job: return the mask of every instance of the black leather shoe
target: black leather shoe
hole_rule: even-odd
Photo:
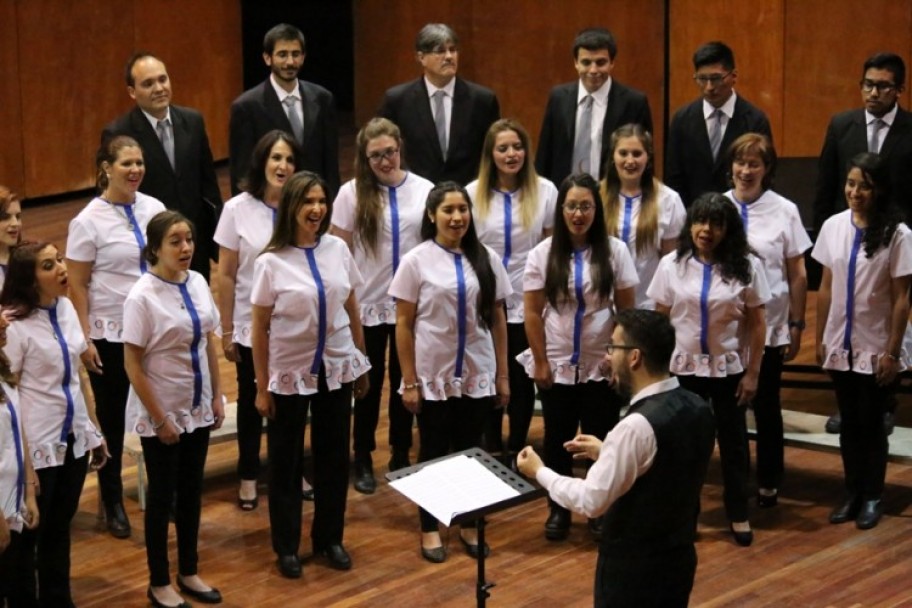
[[[106,511],[107,528],[110,534],[116,538],[122,539],[129,538],[131,534],[131,526],[126,514],[122,503],[118,503]]]
[[[373,494],[376,490],[376,482],[369,458],[367,460],[361,459],[356,459],[355,464],[354,489],[360,493],[365,494]]]
[[[177,576],[177,584],[181,592],[202,603],[211,604],[217,604],[222,602],[222,597],[219,591],[215,588],[211,588],[206,591],[201,591],[195,590],[185,585],[180,576]]]
[[[882,507],[880,498],[873,500],[866,500],[862,502],[861,506],[856,519],[856,527],[861,530],[865,530],[873,528],[877,525],[882,515]]]
[[[553,541],[557,541],[566,539],[569,533],[571,518],[569,512],[563,509],[557,508],[552,508],[544,526],[545,532],[545,538]]]
[[[771,508],[777,506],[778,502],[778,492],[770,495],[766,494],[762,494],[758,492],[757,497],[757,503],[760,508]]]
[[[315,554],[322,555],[328,559],[330,567],[339,570],[349,570],[352,566],[352,559],[342,545],[338,543],[330,544],[323,548],[314,551]]]
[[[409,452],[407,449],[399,448],[393,448],[391,458],[389,462],[389,471],[391,472],[411,466],[409,456]]]
[[[434,548],[426,548],[421,545],[421,554],[424,559],[432,563],[441,563],[445,562],[447,555],[446,548],[442,546]]]
[[[735,530],[732,523],[730,523],[730,530],[732,533],[736,543],[741,546],[747,547],[751,545],[754,538],[753,531],[751,530],[740,532]]]
[[[305,501],[313,502],[315,497],[315,492],[312,487],[306,490],[302,490],[302,499]]]
[[[476,560],[479,558],[479,544],[472,544],[467,541],[460,535],[459,539],[467,555]],[[490,555],[490,547],[486,542],[483,549],[485,558]]]
[[[603,526],[603,520],[602,516],[597,518],[588,518],[588,528],[590,533],[592,537],[596,542],[600,542],[602,538]]]
[[[192,606],[189,602],[183,601],[176,605],[171,605],[165,604],[159,601],[155,596],[152,591],[151,586],[147,590],[147,597],[154,608],[192,608]]]
[[[839,434],[841,429],[841,416],[838,414],[828,417],[825,425],[825,429],[826,433],[831,434]]]
[[[847,522],[857,517],[861,506],[861,499],[857,496],[851,496],[846,501],[831,512],[829,518],[830,524],[839,524]]]
[[[286,555],[278,557],[277,562],[278,569],[283,577],[294,579],[300,578],[302,574],[302,569],[300,560],[297,555]]]

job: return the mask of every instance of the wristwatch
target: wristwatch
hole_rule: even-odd
[[[794,320],[789,320],[788,325],[789,328],[796,328],[802,331],[806,329],[806,322],[803,320],[796,321]]]

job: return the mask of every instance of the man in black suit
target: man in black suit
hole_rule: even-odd
[[[665,183],[678,192],[686,207],[701,194],[708,191],[723,192],[729,189],[729,165],[726,161],[726,150],[736,138],[748,132],[760,133],[772,138],[769,121],[763,112],[735,93],[734,86],[738,75],[732,50],[724,42],[708,42],[696,50],[693,59],[695,71],[694,80],[701,91],[703,97],[676,111],[670,125],[666,145],[665,168]]]
[[[140,191],[161,201],[170,209],[179,211],[194,223],[196,230],[196,246],[191,266],[209,281],[210,259],[217,261],[218,248],[212,240],[222,203],[209,142],[202,115],[196,110],[171,104],[172,91],[169,77],[164,63],[149,53],[139,52],[132,56],[126,65],[126,79],[128,95],[136,102],[136,107],[107,125],[102,132],[102,141],[118,135],[127,135],[135,139],[142,149],[146,172],[140,187]]]
[[[893,199],[903,212],[907,224],[912,225],[912,135],[912,113],[899,107],[897,101],[904,88],[906,72],[904,62],[900,56],[892,53],[878,53],[865,60],[860,87],[864,109],[849,110],[833,116],[828,127],[819,160],[818,175],[814,205],[814,228],[817,233],[827,218],[847,208],[844,190],[850,160],[859,152],[874,152],[883,156],[889,168]],[[827,419],[826,430],[830,433],[840,433],[841,419],[838,413]],[[895,399],[883,417],[888,434],[892,433],[894,422]]]
[[[899,107],[898,98],[904,89],[906,72],[903,59],[894,53],[879,53],[870,57],[864,64],[860,88],[864,108],[846,111],[833,116],[829,124],[820,157],[814,209],[814,226],[817,231],[828,217],[846,208],[844,188],[849,160],[860,152],[874,152],[883,156],[889,167],[894,202],[902,208],[907,224],[912,220],[912,113]]]
[[[602,28],[590,28],[580,32],[575,39],[573,49],[574,65],[579,75],[579,80],[554,87],[550,93],[542,125],[535,161],[537,173],[559,185],[570,173],[586,172],[598,177],[604,174],[604,164],[610,154],[610,136],[616,128],[629,123],[638,123],[651,133],[653,128],[650,108],[645,94],[613,80],[611,76],[617,51],[617,44],[611,32]],[[579,127],[589,124],[589,133],[584,135]]]
[[[492,90],[456,77],[458,58],[458,36],[447,24],[426,24],[416,38],[417,59],[423,69],[423,78],[395,86],[386,91],[378,115],[393,121],[401,130],[410,170],[435,183],[452,180],[464,185],[476,179],[485,135],[491,124],[500,118],[499,102]]]
[[[274,129],[286,131],[298,141],[304,153],[303,159],[295,159],[296,170],[309,170],[317,173],[325,179],[335,194],[340,186],[338,151],[338,128],[333,95],[326,88],[297,78],[306,56],[305,36],[297,27],[287,24],[278,24],[265,34],[263,58],[272,73],[263,83],[242,93],[231,105],[229,134],[231,194],[239,194],[239,182],[246,176],[253,149],[262,136]]]

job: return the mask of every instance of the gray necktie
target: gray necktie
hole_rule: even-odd
[[[434,121],[438,139],[444,160],[446,160],[448,147],[446,124],[446,115],[444,105],[444,100],[446,93],[442,90],[438,90],[433,94],[434,102]]]
[[[871,130],[871,133],[868,144],[868,152],[873,153],[879,153],[879,133],[882,128],[886,126],[886,123],[880,118],[876,118],[873,122],[873,126]]]
[[[712,155],[714,162],[718,157],[722,140],[722,120],[723,112],[717,107],[710,116],[709,135],[709,140],[712,152]]]
[[[166,155],[172,168],[175,169],[174,143],[171,131],[171,124],[170,119],[166,118],[157,122],[156,129]]]
[[[592,112],[594,99],[590,94],[583,98],[581,104],[579,124],[576,135],[571,168],[571,172],[592,173],[590,165],[591,147],[591,140]]]
[[[293,135],[299,144],[303,144],[303,131],[304,131],[302,122],[298,115],[296,106],[297,102],[297,98],[293,96],[287,96],[283,102],[285,106],[288,119],[292,129]]]

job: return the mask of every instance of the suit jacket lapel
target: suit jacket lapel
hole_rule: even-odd
[[[173,106],[170,112],[174,137],[174,151],[175,165],[174,170],[177,175],[180,175],[181,161],[189,156],[191,135],[185,116],[181,113],[175,111]]]
[[[310,141],[316,122],[316,118],[319,112],[319,108],[315,99],[305,93],[303,85],[299,80],[298,92],[302,100],[303,126],[303,142]]]
[[[894,121],[887,133],[880,150],[880,155],[889,155],[897,144],[905,138],[912,138],[912,114],[899,107]]]
[[[575,142],[576,116],[577,109],[579,104],[577,103],[579,82],[565,88],[560,110],[564,118],[563,122],[567,131],[567,138],[570,143],[570,153],[572,157]]]
[[[471,106],[470,93],[468,87],[462,80],[457,78],[455,82],[450,123],[449,127],[448,150],[456,150],[465,139],[467,131],[469,128]],[[485,125],[486,132],[489,125]],[[448,154],[448,158],[453,155]],[[436,135],[436,127],[434,131]]]
[[[135,133],[137,134],[137,141],[143,151],[145,161],[147,165],[160,166],[174,172],[166,155],[162,144],[157,132],[139,107],[135,107],[131,113],[130,119]],[[172,108],[171,116],[172,124],[172,130],[176,131],[174,124],[174,113]],[[175,154],[177,155],[177,148],[175,144]]]
[[[443,156],[440,148],[427,88],[423,78],[419,78],[410,93],[413,97],[412,103],[405,106],[418,109],[416,120],[423,138],[427,140],[427,150],[431,150],[437,163],[443,163]],[[451,119],[450,136],[447,147],[452,147],[454,125],[457,124],[456,116],[456,99],[454,98]],[[456,92],[454,89],[454,97]]]
[[[291,126],[284,108],[277,95],[271,83],[270,79],[267,78],[263,85],[263,104],[267,113],[275,123],[281,125],[280,128],[286,132],[292,134]]]

